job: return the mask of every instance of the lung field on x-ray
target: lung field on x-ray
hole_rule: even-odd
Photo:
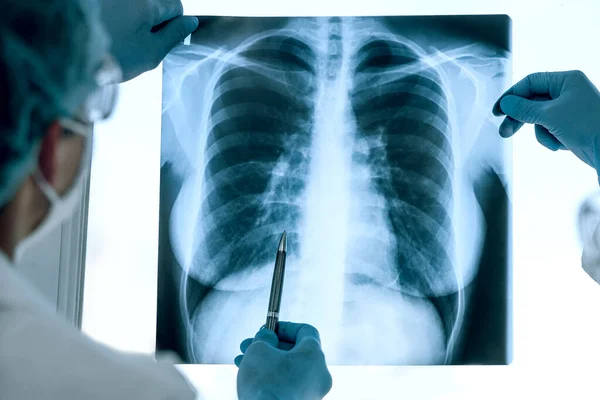
[[[291,229],[299,225],[302,211],[299,200],[307,185],[315,106],[315,56],[310,47],[295,38],[284,35],[276,35],[263,38],[238,54],[241,64],[226,66],[215,85],[209,119],[209,130],[205,149],[204,196],[201,207],[201,217],[204,221],[195,257],[198,261],[191,272],[204,284],[215,285],[224,277],[273,261],[273,241],[286,229],[290,230],[288,253],[295,254],[298,250],[297,232]]]
[[[472,180],[465,179],[469,154],[478,153],[477,166],[487,159],[490,146],[477,142],[488,115],[481,115],[478,122],[461,125],[457,103],[462,100],[452,89],[452,72],[471,83],[477,100],[490,99],[503,89],[501,82],[482,96],[481,80],[502,74],[506,55],[479,48],[433,51],[417,44],[423,29],[412,29],[419,35],[400,35],[379,18],[319,18],[255,19],[221,20],[192,36],[192,44],[175,50],[165,61],[165,80],[174,90],[165,89],[163,129],[163,162],[176,167],[186,153],[189,167],[180,167],[184,189],[179,190],[169,222],[171,247],[183,273],[179,289],[188,360],[195,363],[231,363],[241,339],[252,336],[264,321],[277,241],[283,230],[288,231],[288,265],[281,309],[282,319],[311,323],[319,328],[328,362],[335,364],[450,364],[465,327],[465,315],[470,315],[471,284],[478,272],[485,227]],[[180,142],[179,157],[167,156],[173,150],[165,139],[169,134]],[[207,288],[199,300],[191,305],[195,285]],[[456,61],[470,57],[477,61],[468,70]],[[430,34],[448,49],[451,39]],[[204,112],[199,112],[187,99],[198,98]]]
[[[416,296],[447,294],[457,289],[457,281],[454,275],[452,225],[451,218],[453,202],[452,180],[453,172],[453,158],[446,97],[441,79],[435,69],[427,66],[410,47],[390,38],[371,38],[358,51],[350,99],[357,124],[354,155],[354,162],[369,169],[370,190],[383,197],[381,205],[375,208],[378,213],[382,207],[392,235],[397,240],[393,246],[381,247],[379,237],[360,238],[350,250],[349,259],[358,264],[370,263],[364,256],[372,253],[374,248],[382,252],[391,252],[398,274],[396,282],[403,292]],[[372,204],[366,204],[364,212],[368,214]]]

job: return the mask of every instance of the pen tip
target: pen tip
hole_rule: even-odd
[[[281,251],[285,252],[287,248],[287,235],[286,231],[284,231],[281,237],[278,250],[278,251],[282,252]]]

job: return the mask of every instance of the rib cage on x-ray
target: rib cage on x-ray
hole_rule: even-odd
[[[222,73],[215,85],[210,115],[210,128],[207,139],[204,196],[201,208],[205,229],[200,239],[202,243],[197,247],[198,266],[205,265],[210,266],[195,272],[204,283],[215,284],[224,277],[244,269],[271,261],[273,250],[269,245],[278,232],[293,227],[298,221],[301,211],[296,199],[302,192],[308,179],[308,167],[315,102],[314,55],[308,46],[295,38],[285,35],[277,35],[264,38],[238,54],[243,64],[230,67]],[[289,253],[293,254],[296,250],[295,232],[291,231]]]
[[[306,303],[309,299],[292,300],[290,293],[312,285],[329,291],[322,305],[327,323],[322,336],[332,341],[340,340],[340,327],[356,326],[351,311],[355,296],[352,292],[366,286],[386,291],[381,297],[392,303],[403,300],[432,315],[430,299],[438,316],[427,317],[417,332],[441,329],[441,333],[431,334],[432,348],[442,347],[423,356],[407,353],[394,359],[382,357],[383,363],[445,363],[451,359],[454,336],[460,328],[464,305],[462,290],[474,274],[466,267],[456,270],[455,231],[456,149],[445,78],[433,57],[411,41],[388,31],[373,19],[321,18],[289,22],[285,27],[256,35],[231,51],[218,53],[214,77],[206,96],[205,138],[195,191],[200,191],[199,209],[185,271],[193,280],[220,293],[244,293],[258,297],[268,283],[274,260],[274,244],[283,230],[288,232],[288,260],[292,284],[284,289],[283,302]],[[220,329],[213,322],[200,321],[198,315],[228,310],[225,299],[198,307],[191,317],[188,348],[193,362],[227,362],[216,349],[215,333],[233,329],[231,324]],[[334,357],[335,363],[380,363],[377,357],[365,361],[339,349]],[[392,315],[400,321],[417,326],[421,319]]]
[[[287,35],[265,37],[237,55],[244,62],[222,73],[215,86],[210,114],[210,129],[206,143],[205,194],[201,209],[205,227],[202,246],[197,246],[197,259],[209,262],[211,267],[193,271],[205,283],[216,284],[218,280],[243,268],[272,261],[272,244],[279,231],[293,228],[301,217],[300,198],[309,179],[310,148],[313,143],[317,86],[316,56],[309,46],[298,39]],[[388,213],[394,236],[404,239],[395,249],[380,249],[396,253],[399,281],[410,295],[445,294],[447,286],[455,287],[451,257],[447,254],[452,252],[450,209],[452,205],[452,152],[445,97],[440,79],[434,69],[421,65],[421,60],[409,47],[390,39],[370,39],[359,51],[350,72],[353,76],[340,87],[331,87],[331,98],[322,98],[319,106],[327,110],[348,89],[352,111],[343,117],[356,119],[357,127],[353,153],[354,163],[368,168],[371,184],[383,201],[382,206]],[[326,86],[344,72],[339,61],[341,37],[330,35]],[[298,250],[297,232],[290,231],[291,254]],[[349,258],[356,262],[370,262],[361,258],[362,251],[359,247]],[[365,236],[371,246],[382,238]],[[337,120],[349,126],[351,121]],[[369,214],[368,204],[362,214]],[[198,267],[208,264],[198,261]]]

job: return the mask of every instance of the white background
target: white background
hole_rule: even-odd
[[[600,288],[582,271],[575,219],[580,202],[597,188],[596,173],[568,152],[554,153],[537,144],[532,127],[526,127],[513,139],[514,341],[514,363],[503,367],[367,368],[332,368],[334,387],[327,399],[501,399],[514,397],[588,399],[599,397],[600,349]],[[153,352],[155,343],[161,92],[161,70],[157,69],[123,86],[119,107],[114,117],[98,129],[92,176],[83,329],[97,340],[127,351]],[[367,2],[308,0],[296,1],[225,1],[211,2],[183,1],[187,14],[246,15],[414,15],[437,14],[508,14],[513,20],[513,78],[515,82],[531,72],[576,69],[583,70],[593,82],[600,83],[600,57],[597,41],[600,36],[600,3],[596,0],[525,0],[485,1],[481,0],[427,1],[371,0]],[[182,368],[208,399],[235,398],[235,367],[193,366]]]

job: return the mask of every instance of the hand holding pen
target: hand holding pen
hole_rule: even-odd
[[[279,322],[279,315],[285,271],[287,236],[284,231],[278,246],[267,315],[267,321],[254,338],[249,338],[243,341],[240,346],[242,354],[235,358],[235,363],[239,368],[237,383],[238,396],[240,400],[315,400],[322,399],[332,388],[332,379],[327,367],[321,347],[319,332],[312,325],[287,322]]]
[[[235,358],[235,363],[239,368],[237,379],[237,392],[240,400],[320,400],[332,389],[332,378],[328,370],[322,350],[318,330],[311,325],[286,322],[280,322],[276,333],[271,330],[264,328],[259,331],[254,338],[250,338],[243,341],[240,347],[243,354]]]

